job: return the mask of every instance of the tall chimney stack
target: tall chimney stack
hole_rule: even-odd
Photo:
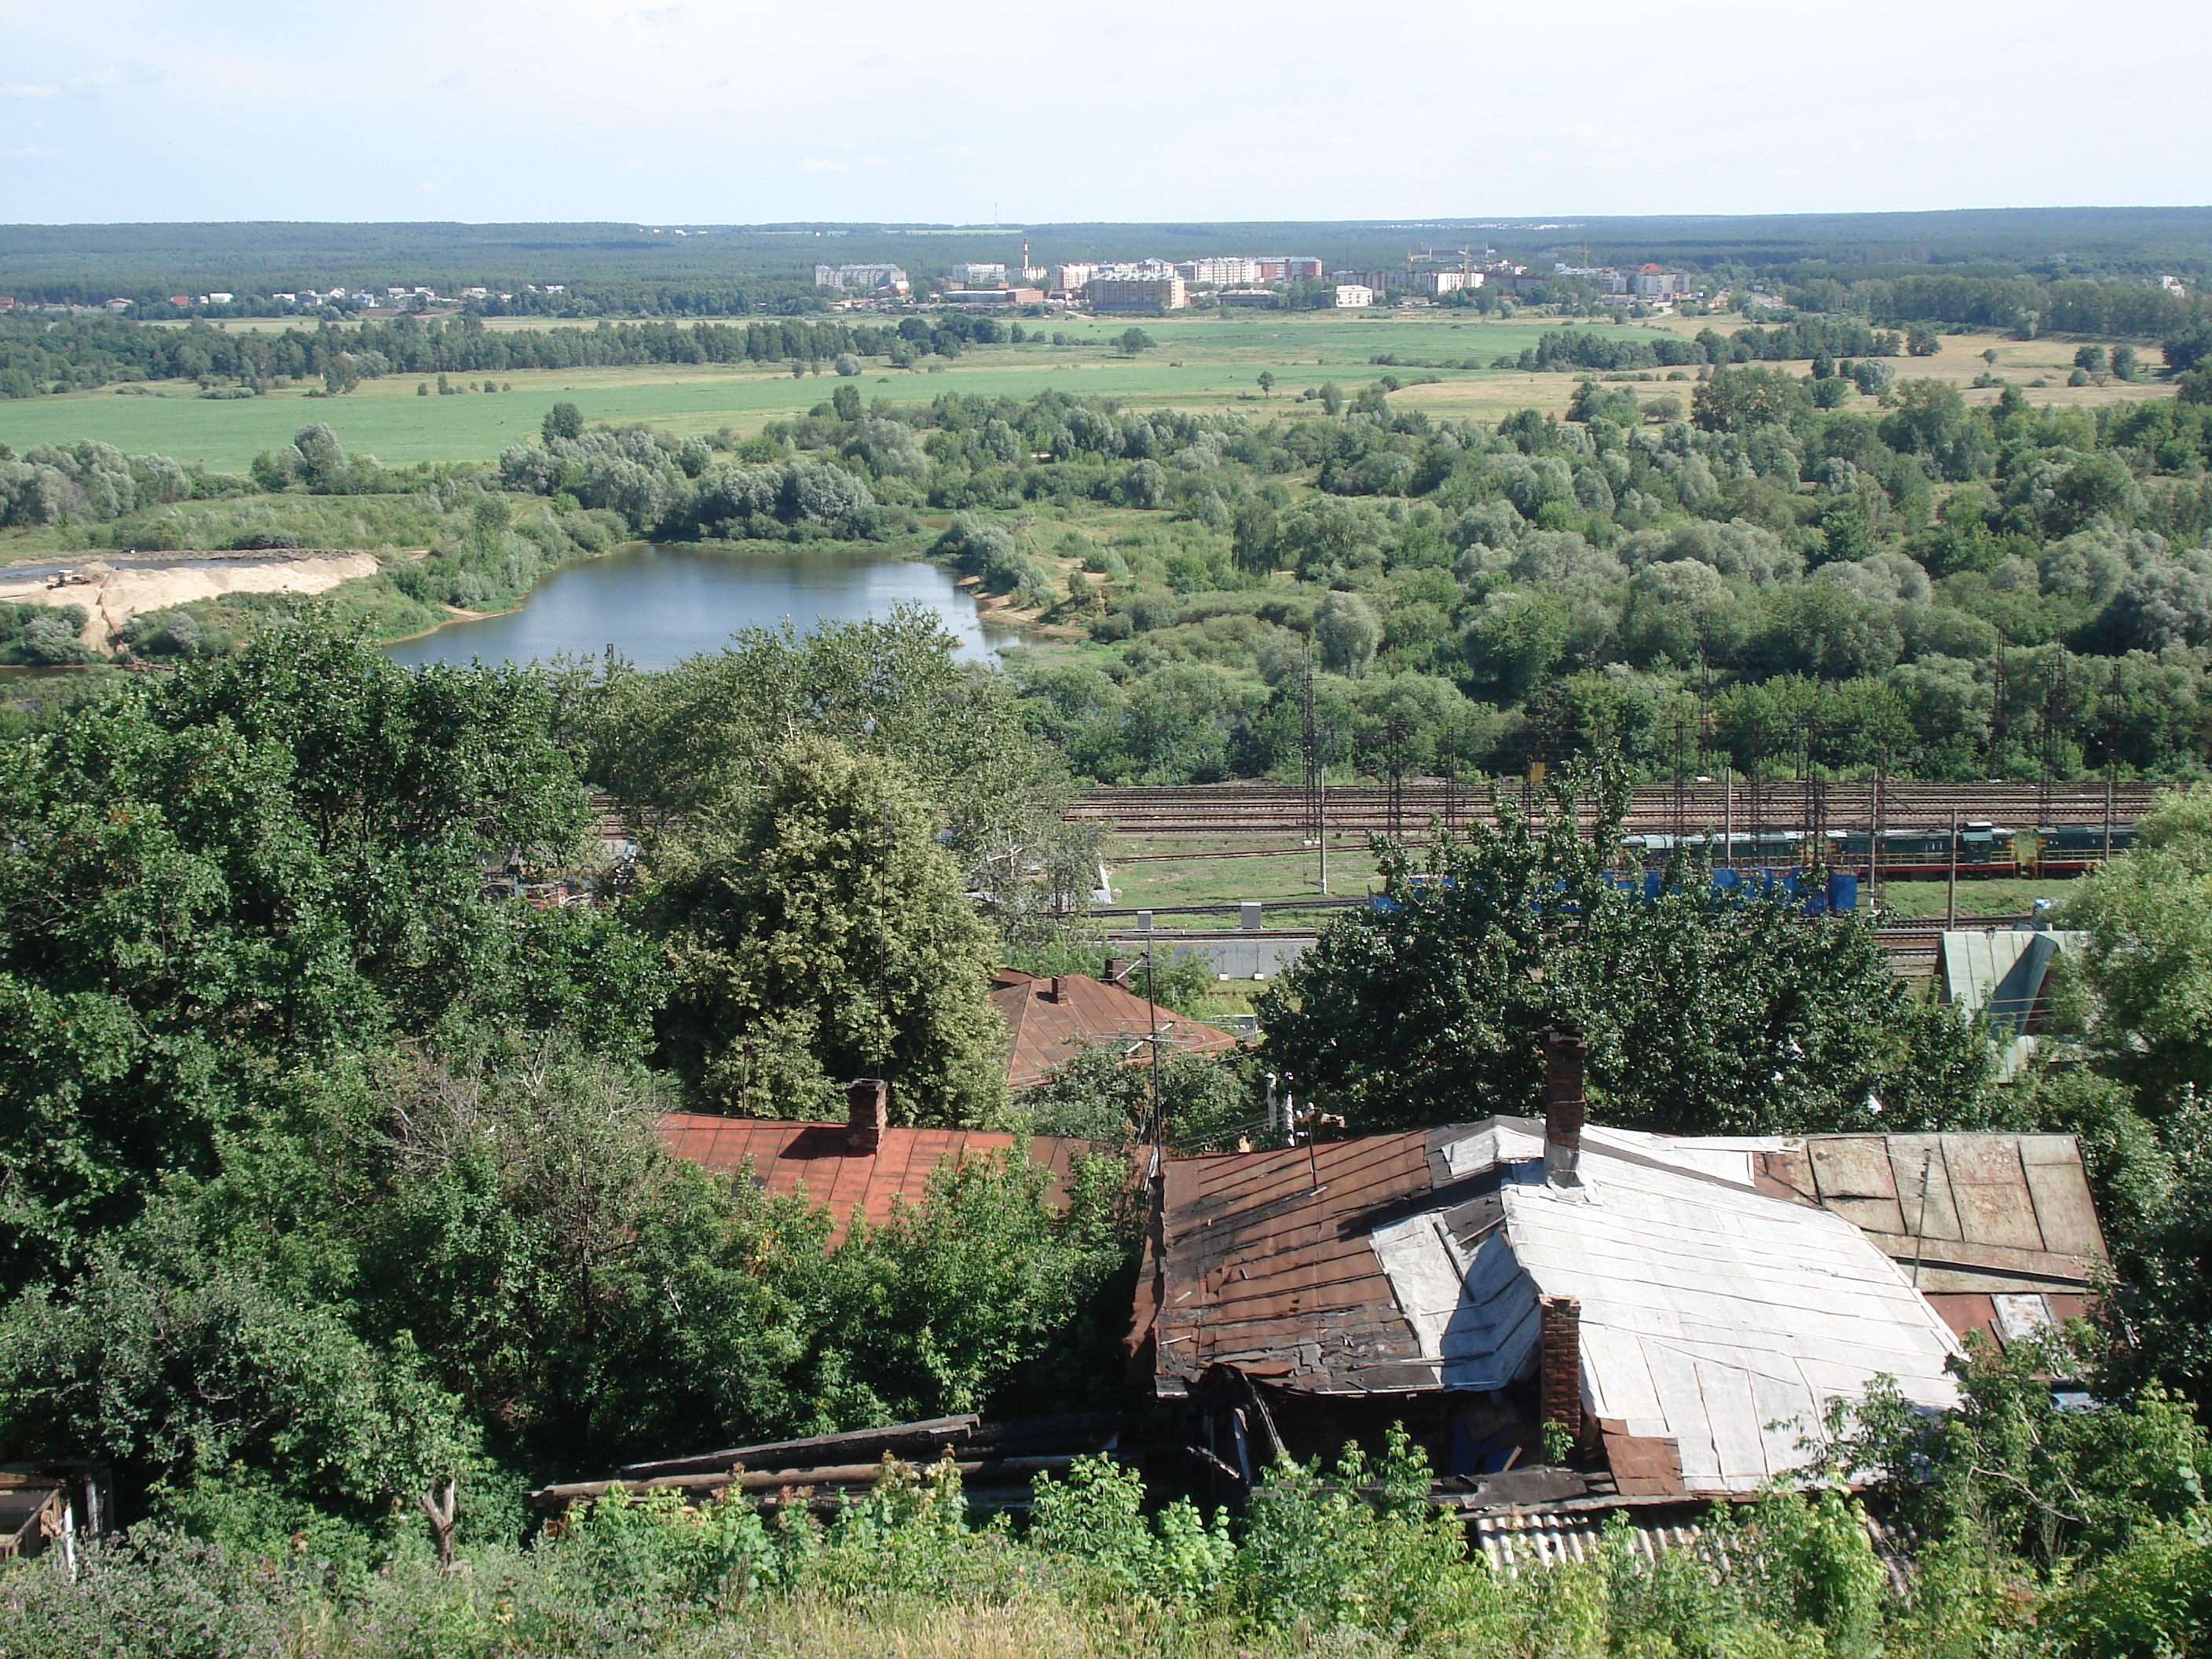
[[[879,1147],[883,1133],[888,1126],[889,1082],[877,1079],[859,1079],[848,1085],[848,1121],[845,1141],[852,1151],[872,1155]]]
[[[1564,1295],[1545,1295],[1540,1299],[1539,1400],[1540,1421],[1561,1423],[1578,1440],[1583,1428],[1578,1297]]]
[[[1579,1155],[1587,1109],[1584,1094],[1584,1073],[1588,1046],[1580,1027],[1564,1024],[1546,1028],[1540,1035],[1546,1058],[1546,1176],[1547,1183],[1556,1187],[1580,1187]]]

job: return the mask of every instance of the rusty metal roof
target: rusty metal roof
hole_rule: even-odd
[[[833,1220],[832,1243],[842,1241],[855,1212],[876,1227],[890,1219],[895,1199],[919,1204],[939,1166],[976,1154],[1004,1152],[1017,1144],[1012,1133],[972,1130],[886,1127],[874,1152],[855,1150],[847,1125],[669,1112],[658,1120],[659,1136],[668,1150],[712,1171],[735,1174],[750,1160],[755,1181],[776,1194],[799,1194],[830,1210]],[[1076,1158],[1089,1150],[1090,1142],[1038,1136],[1029,1142],[1029,1157],[1054,1173],[1056,1197]]]
[[[1897,1375],[1910,1397],[1941,1405],[1953,1392],[1943,1364],[1970,1328],[2008,1342],[2049,1321],[2080,1315],[2104,1247],[2072,1137],[1994,1135],[1674,1139],[1590,1126],[1583,1135],[1587,1192],[1568,1201],[1541,1185],[1541,1122],[1499,1117],[1485,1123],[1170,1163],[1138,1291],[1132,1366],[1157,1395],[1179,1395],[1217,1364],[1302,1393],[1326,1395],[1499,1388],[1533,1364],[1534,1297],[1540,1291],[1582,1297],[1588,1408],[1635,1435],[1680,1440],[1683,1474],[1695,1490],[1746,1489],[1801,1458],[1767,1424],[1815,1415],[1823,1397],[1857,1392],[1876,1371]]]
[[[1401,1312],[1367,1236],[1374,1227],[1427,1204],[1432,1186],[1424,1131],[1322,1145],[1175,1160],[1164,1168],[1163,1204],[1139,1288],[1139,1339],[1158,1383],[1175,1393],[1218,1363],[1317,1391],[1367,1392],[1433,1388],[1432,1368],[1422,1365],[1418,1340]]]
[[[1196,1053],[1228,1053],[1238,1046],[1237,1036],[1157,1006],[1118,987],[1081,975],[1037,976],[1006,969],[995,976],[991,999],[1005,1018],[1010,1036],[1008,1084],[1014,1090],[1034,1086],[1089,1044],[1123,1044],[1133,1053],[1156,1031],[1166,1048]]]
[[[1917,1264],[1916,1281],[1925,1292],[2085,1291],[2107,1255],[2076,1138],[2069,1134],[1953,1134],[1822,1135],[1764,1142],[1752,1154],[1753,1179],[1762,1189],[1845,1216],[1894,1259]]]

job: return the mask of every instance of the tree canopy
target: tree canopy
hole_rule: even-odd
[[[665,940],[673,984],[660,1029],[663,1053],[696,1097],[726,1109],[774,1109],[788,1116],[842,1115],[844,1085],[859,1077],[890,1079],[896,1115],[903,1121],[971,1123],[995,1121],[1004,1110],[1004,1028],[986,994],[998,944],[964,894],[957,863],[939,842],[933,805],[896,763],[811,734],[793,738],[768,759],[750,800],[701,814],[664,840],[649,868],[645,925]]]
[[[1617,771],[1589,778],[1596,815],[1585,830],[1576,784],[1562,782],[1534,818],[1504,799],[1498,824],[1439,836],[1421,853],[1378,842],[1382,890],[1377,913],[1338,919],[1262,1001],[1269,1059],[1302,1097],[1344,1118],[1353,1132],[1526,1114],[1542,1092],[1539,1031],[1560,1021],[1581,1024],[1589,1039],[1589,1085],[1592,1117],[1622,1127],[1696,1133],[1973,1126],[1989,1110],[1987,1042],[1947,1010],[1920,1006],[1894,975],[1867,924],[1849,916],[1808,916],[1805,900],[1779,889],[1719,888],[1691,863],[1673,863],[1647,897],[1639,872],[1625,883],[1613,873],[1624,796]]]

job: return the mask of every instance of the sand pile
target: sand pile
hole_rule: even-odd
[[[62,574],[11,583],[9,573],[0,569],[0,602],[83,606],[88,615],[80,641],[89,648],[104,653],[115,649],[125,625],[136,616],[233,592],[325,592],[348,580],[374,574],[380,568],[375,556],[363,552],[313,551],[276,560],[258,556],[236,562],[115,567],[96,559],[81,562]]]

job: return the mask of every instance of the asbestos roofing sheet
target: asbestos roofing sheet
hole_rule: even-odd
[[[1887,1148],[1882,1137],[1821,1138],[1808,1144],[1821,1204],[1858,1225],[1879,1231],[1905,1231],[1898,1198],[1899,1191]]]
[[[1905,1233],[1930,1239],[1959,1240],[1963,1237],[1943,1137],[1934,1135],[1899,1135],[1887,1138],[1886,1145],[1899,1199],[1899,1225],[1893,1228],[1858,1223],[1873,1231]]]
[[[1441,1149],[1450,1176],[1456,1179],[1492,1168],[1500,1164],[1544,1158],[1544,1137],[1507,1121],[1493,1119],[1445,1143]]]
[[[1942,1369],[1956,1342],[1933,1310],[1905,1284],[1897,1267],[1856,1231],[1832,1217],[1759,1192],[1585,1154],[1586,1196],[1546,1188],[1506,1188],[1504,1237],[1539,1290],[1581,1298],[1585,1376],[1601,1412],[1681,1442],[1685,1480],[1696,1490],[1750,1490],[1777,1470],[1778,1445],[1765,1426],[1779,1409],[1809,1424],[1826,1395],[1859,1395],[1876,1372],[1895,1375],[1907,1397],[1931,1405],[1949,1403],[1956,1391]]]
[[[1372,1249],[1388,1276],[1401,1310],[1412,1326],[1425,1353],[1442,1354],[1444,1331],[1462,1305],[1466,1288],[1459,1255],[1434,1212],[1428,1212],[1376,1230],[1371,1236]]]
[[[2023,1176],[2045,1249],[2088,1261],[2103,1261],[2106,1251],[2085,1173],[2078,1155],[2070,1163],[2026,1163]]]
[[[1584,1130],[1584,1145],[1617,1147],[1639,1155],[1662,1158],[1668,1162],[1739,1185],[1753,1185],[1756,1154],[1780,1149],[1784,1143],[1778,1138],[1700,1137],[1674,1138],[1592,1125]]]

